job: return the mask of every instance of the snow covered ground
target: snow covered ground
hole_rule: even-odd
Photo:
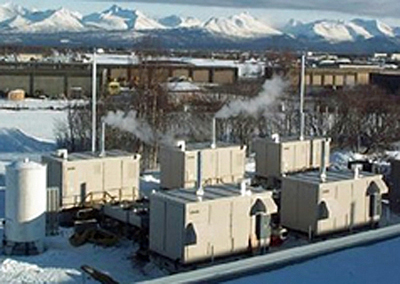
[[[0,256],[0,283],[98,283],[85,277],[80,269],[81,265],[88,265],[111,275],[117,281],[121,283],[132,283],[151,278],[143,273],[141,267],[135,267],[130,259],[135,249],[131,243],[126,241],[119,244],[118,246],[110,248],[104,248],[89,244],[77,248],[73,247],[69,244],[68,239],[70,232],[69,230],[63,230],[60,236],[47,238],[46,242],[48,249],[42,255],[23,257],[12,257]]]
[[[62,110],[72,105],[83,105],[88,103],[83,100],[58,100],[36,99],[31,99],[29,98],[21,101],[15,101],[3,99],[0,99],[0,108],[5,109],[28,109],[32,110],[43,109]]]
[[[0,110],[0,129],[9,128],[7,129],[16,128],[30,136],[32,136],[38,139],[49,141],[55,141],[55,134],[56,126],[58,121],[64,121],[68,115],[66,111],[38,110],[22,110],[18,111],[8,110]]]

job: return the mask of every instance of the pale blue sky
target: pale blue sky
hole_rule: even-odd
[[[246,11],[260,19],[275,26],[281,25],[292,18],[297,20],[308,21],[327,18],[348,20],[356,17],[371,18],[378,18],[391,25],[400,26],[400,19],[393,17],[385,17],[391,13],[389,12],[372,10],[361,9],[360,11],[352,8],[350,13],[344,13],[342,7],[330,7],[337,10],[336,12],[322,11],[323,7],[311,3],[317,0],[301,0],[310,3],[306,8],[299,8],[294,5],[287,5],[293,9],[271,8],[272,9],[259,8],[251,8],[252,4],[251,0],[245,2],[245,7],[236,8],[232,7],[218,7],[206,6],[184,5],[158,4],[158,3],[151,4],[127,0],[125,1],[68,0],[67,1],[55,0],[43,0],[39,1],[25,0],[4,1],[0,0],[0,4],[10,2],[24,6],[28,8],[47,9],[55,9],[63,6],[69,9],[85,14],[93,12],[101,11],[108,8],[113,4],[117,4],[122,7],[139,10],[150,16],[158,18],[174,14],[182,16],[192,16],[204,20],[213,16],[227,16]],[[354,2],[352,7],[357,7],[357,2],[361,6],[362,2],[370,3],[374,0],[358,0]],[[272,4],[267,7],[279,7],[285,4],[278,5],[271,0]],[[319,3],[332,3],[332,0],[319,0]],[[151,0],[157,2],[174,2],[167,0]],[[334,0],[335,3],[343,1],[347,1],[351,2],[353,0]],[[389,2],[393,0],[375,0],[377,3],[382,1]],[[268,0],[258,0],[255,2],[268,2]],[[239,0],[227,0],[224,2],[235,1],[241,1]],[[399,0],[393,1],[394,4]],[[188,1],[193,3],[196,1]],[[293,2],[294,0],[288,2]]]

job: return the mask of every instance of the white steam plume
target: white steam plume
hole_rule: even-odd
[[[280,77],[274,77],[270,80],[268,80],[263,84],[263,89],[258,96],[255,97],[248,100],[239,100],[233,101],[222,107],[220,111],[217,112],[215,116],[218,118],[225,118],[235,117],[242,113],[249,115],[256,115],[259,111],[263,111],[264,115],[268,107],[274,103],[277,98],[281,96],[286,86],[286,82]]]
[[[137,118],[137,111],[131,111],[126,114],[120,110],[115,112],[109,112],[104,119],[105,123],[111,126],[119,129],[125,131],[132,133],[135,137],[144,142],[150,144],[154,143],[156,140],[156,135],[148,123],[141,121]]]

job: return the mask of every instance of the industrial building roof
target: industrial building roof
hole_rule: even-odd
[[[287,136],[283,137],[279,137],[279,142],[277,143],[292,142],[300,141],[299,136]],[[307,136],[301,141],[316,140],[320,140],[325,138],[323,137],[315,137]],[[267,137],[263,138],[258,138],[262,140],[264,139],[270,142],[274,142],[274,140],[270,137]]]
[[[209,149],[211,146],[211,142],[206,142],[202,143],[191,143],[186,145],[186,150],[189,151],[201,150],[205,149]],[[229,143],[221,142],[217,142],[216,147],[216,148],[220,148],[235,147],[240,147],[240,145]]]
[[[241,192],[239,186],[225,184],[223,185],[208,186],[203,188],[205,194],[201,197],[202,202],[210,201],[220,199],[241,196]],[[156,193],[158,195],[164,198],[169,199],[175,201],[179,203],[192,203],[199,202],[199,198],[196,194],[196,189],[178,189],[174,190],[170,190],[160,191]],[[247,187],[247,190],[254,194],[260,194],[268,192],[260,187]]]
[[[325,182],[322,182],[320,176],[320,171],[309,171],[293,174],[283,177],[283,179],[308,183],[314,184],[331,183],[343,181],[348,180],[354,180],[355,176],[354,172],[350,170],[327,170],[326,174],[326,178]],[[359,179],[377,176],[379,175],[368,172],[359,172]]]
[[[53,154],[48,156],[55,160],[62,161],[66,160],[69,161],[89,160],[98,159],[117,157],[125,157],[134,156],[135,154],[120,150],[110,150],[105,152],[103,156],[99,156],[99,152],[94,152],[96,153],[90,152],[89,152],[68,153],[67,158],[68,159],[64,159]]]

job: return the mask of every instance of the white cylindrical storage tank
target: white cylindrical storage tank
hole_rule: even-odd
[[[22,250],[21,254],[31,254],[43,252],[43,241],[45,236],[46,218],[46,206],[47,196],[46,187],[47,171],[46,166],[27,160],[12,163],[12,164],[6,167],[6,181],[5,204],[5,227],[4,231],[5,241],[5,252],[9,254],[17,253],[14,250]]]

